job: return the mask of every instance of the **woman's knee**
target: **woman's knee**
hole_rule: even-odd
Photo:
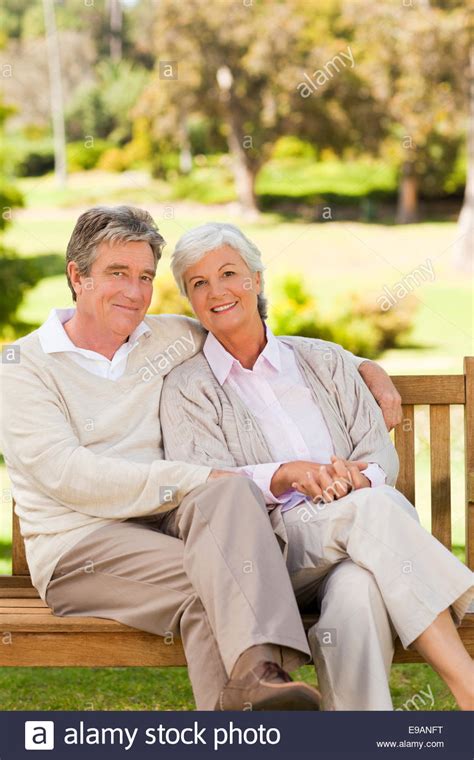
[[[365,497],[362,497],[362,502],[359,509],[363,509],[372,510],[378,514],[383,513],[387,516],[391,516],[397,518],[397,515],[404,513],[419,522],[419,517],[415,508],[402,493],[390,486],[386,485],[377,486],[372,489],[364,489]]]

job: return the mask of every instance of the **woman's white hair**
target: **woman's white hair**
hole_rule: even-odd
[[[267,301],[263,294],[263,274],[264,268],[259,249],[233,224],[212,222],[196,227],[183,234],[178,241],[174,250],[171,260],[171,268],[177,284],[182,294],[187,295],[184,279],[184,273],[188,268],[196,263],[208,253],[224,245],[228,245],[238,252],[252,272],[260,272],[261,292],[258,296],[258,310],[262,319],[267,318]]]

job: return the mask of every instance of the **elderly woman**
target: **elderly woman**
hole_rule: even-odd
[[[474,665],[455,630],[474,595],[473,574],[419,524],[414,507],[394,488],[399,464],[379,407],[361,379],[349,354],[333,343],[296,337],[275,337],[265,323],[266,303],[263,293],[263,268],[258,248],[232,225],[212,223],[194,229],[181,236],[171,261],[175,279],[208,333],[202,352],[175,368],[165,380],[160,409],[166,457],[235,471],[253,479],[264,493],[273,527],[287,558],[287,565],[300,609],[319,613],[318,622],[309,630],[309,641],[326,710],[392,710],[388,681],[395,638],[398,634],[405,648],[414,647],[446,682],[461,709],[474,709]],[[242,568],[242,572],[258,572],[258,568]]]

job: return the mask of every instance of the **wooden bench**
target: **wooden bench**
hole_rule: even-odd
[[[13,513],[13,576],[0,576],[0,666],[184,666],[186,662],[180,641],[170,644],[160,637],[142,632],[111,620],[81,617],[55,617],[40,598],[30,579],[17,517]],[[397,487],[415,505],[414,405],[429,405],[430,417],[431,497],[432,533],[451,550],[450,437],[450,405],[464,405],[466,502],[466,556],[469,567],[474,569],[474,357],[466,357],[463,375],[413,376],[398,376],[393,379],[403,399],[403,422],[395,429],[395,443],[400,459],[400,472]],[[462,638],[470,653],[474,655],[474,614],[468,614],[460,630]],[[398,641],[394,662],[421,662],[417,653],[403,650]],[[309,625],[315,618],[305,617],[305,624]]]

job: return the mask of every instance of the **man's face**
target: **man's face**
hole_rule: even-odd
[[[155,275],[155,265],[152,250],[149,244],[143,241],[126,241],[113,243],[103,242],[97,247],[97,257],[92,266],[89,276],[79,278],[79,293],[76,288],[78,312],[92,324],[96,324],[98,332],[111,332],[126,339],[142,321],[149,307],[153,292],[153,279]]]

